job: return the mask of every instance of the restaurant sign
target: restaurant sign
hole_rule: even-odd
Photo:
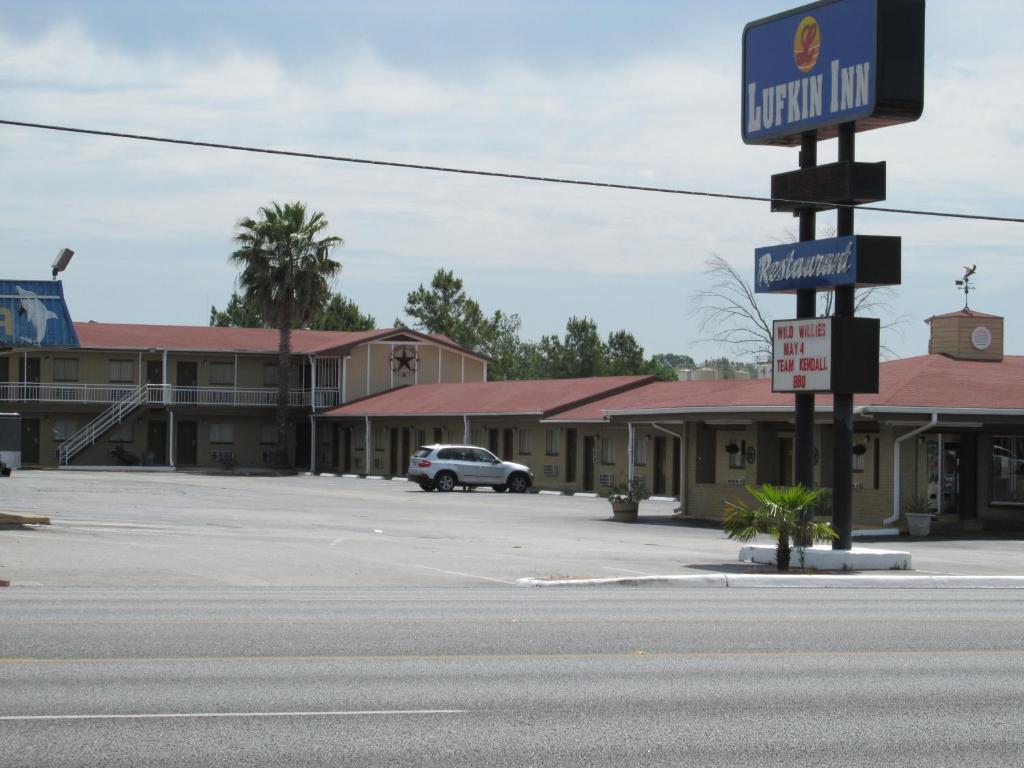
[[[79,347],[79,341],[66,305],[61,281],[22,281],[0,280],[0,348],[21,347]]]
[[[786,293],[805,289],[826,290],[840,286],[868,287],[899,284],[901,280],[901,237],[851,235],[847,236],[756,248],[754,284],[756,293]]]
[[[924,0],[825,0],[746,24],[743,33],[741,134],[747,144],[799,145],[801,132],[817,129],[819,140],[837,135],[839,123],[855,122],[857,131],[916,120],[923,110],[924,74]]]

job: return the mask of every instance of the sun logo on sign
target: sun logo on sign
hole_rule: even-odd
[[[819,26],[815,18],[811,16],[806,16],[799,22],[794,39],[794,61],[800,72],[806,73],[813,69],[818,60],[821,47],[821,35]]]
[[[415,374],[418,356],[414,347],[410,346],[401,346],[395,348],[391,356],[391,364],[393,373],[398,376],[411,376]]]

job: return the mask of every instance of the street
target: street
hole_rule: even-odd
[[[806,762],[821,766],[1017,766],[1024,747],[1024,589],[597,587],[541,588],[518,586],[520,577],[751,573],[764,570],[735,560],[738,547],[713,526],[671,520],[671,503],[644,502],[639,524],[611,523],[604,499],[490,493],[423,493],[408,483],[322,477],[253,478],[178,474],[21,472],[4,485],[4,508],[53,516],[51,527],[0,529],[0,575],[13,585],[0,591],[0,766],[25,766],[456,766],[789,765]],[[918,573],[1021,575],[1015,538],[897,539],[892,544],[912,550]]]
[[[588,766],[648,765],[1018,766],[1024,745],[1024,600],[1017,590],[690,590],[665,587],[549,590],[499,587],[449,589],[8,589],[2,596],[3,657],[0,661],[0,762],[5,766],[251,765]]]

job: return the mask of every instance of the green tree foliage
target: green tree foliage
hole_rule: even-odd
[[[451,271],[442,269],[437,270],[428,289],[422,284],[408,295],[404,312],[415,321],[413,327],[427,333],[444,335],[464,347],[475,350],[479,341],[479,327],[484,318],[478,303],[469,297],[463,289],[463,281]]]
[[[314,330],[352,331],[372,330],[377,326],[374,318],[367,314],[363,314],[355,303],[338,293],[334,293],[326,303],[316,313],[309,324],[310,328]]]
[[[422,285],[408,294],[404,311],[413,321],[413,328],[427,333],[444,335],[463,347],[490,358],[488,377],[494,380],[512,378],[514,371],[520,368],[521,343],[519,338],[520,318],[516,314],[508,315],[498,310],[488,318],[477,302],[465,293],[462,279],[455,276],[452,271],[441,268],[434,274],[429,288]],[[396,318],[396,328],[402,322]]]
[[[686,369],[693,369],[697,367],[695,361],[691,356],[683,354],[667,353],[660,353],[652,356],[652,361],[673,370]]]
[[[231,297],[224,311],[218,310],[215,306],[211,306],[209,325],[221,327],[243,327],[252,328],[264,326],[262,314],[252,301],[247,301],[245,297],[233,291]]]
[[[298,202],[282,204],[274,203],[260,208],[256,218],[243,218],[237,223],[234,241],[237,247],[229,259],[239,269],[238,282],[244,301],[257,308],[267,325],[277,328],[279,336],[278,353],[277,443],[276,462],[279,466],[287,466],[287,412],[289,400],[290,375],[291,329],[309,324],[315,308],[326,303],[330,293],[329,282],[341,268],[340,263],[329,258],[331,250],[343,244],[341,237],[325,235],[328,224],[325,214],[318,211],[308,214],[305,204]]]
[[[595,321],[586,317],[569,317],[564,335],[544,335],[538,343],[520,339],[521,322],[518,315],[496,311],[490,316],[485,315],[479,304],[465,292],[462,279],[449,270],[438,269],[428,287],[422,284],[408,295],[404,312],[413,320],[413,328],[428,333],[445,335],[460,345],[489,358],[488,377],[493,380],[513,379],[568,378],[610,375],[654,375],[666,380],[674,380],[676,376],[672,368],[658,361],[644,358],[644,351],[633,335],[623,330],[610,334],[606,341],[601,338]],[[396,328],[402,322],[396,318]]]
[[[327,300],[313,309],[306,327],[316,330],[350,331],[369,330],[376,328],[376,321],[372,316],[362,313],[354,302],[338,293],[332,293]],[[210,325],[224,327],[268,327],[261,313],[252,300],[248,300],[243,296],[234,291],[225,310],[218,310],[215,306],[211,307]]]
[[[778,572],[789,572],[792,545],[805,542],[830,541],[839,536],[834,528],[827,523],[813,521],[813,510],[817,501],[825,493],[825,489],[810,489],[802,485],[781,487],[765,484],[758,488],[747,485],[747,490],[757,503],[751,506],[729,502],[722,526],[729,538],[744,542],[753,541],[759,534],[769,534],[777,539],[776,559]]]

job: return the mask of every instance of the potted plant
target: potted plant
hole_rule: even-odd
[[[904,513],[907,523],[907,528],[910,535],[919,536],[929,536],[932,517],[929,501],[926,496],[918,496],[911,499],[904,504]]]
[[[824,493],[824,489],[813,490],[801,485],[782,487],[765,484],[760,487],[747,486],[747,490],[757,503],[751,507],[741,503],[728,502],[723,527],[729,538],[745,542],[753,541],[759,534],[769,534],[777,539],[776,562],[777,572],[788,572],[793,545],[802,546],[809,542],[834,540],[839,535],[829,523],[816,521],[810,512]]]
[[[607,498],[612,508],[614,521],[633,522],[637,521],[640,501],[649,498],[641,478],[635,478],[630,481],[616,485],[612,489]]]

